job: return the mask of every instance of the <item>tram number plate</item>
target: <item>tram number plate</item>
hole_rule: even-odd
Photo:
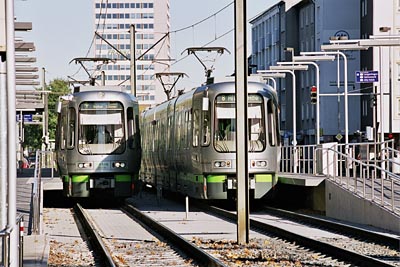
[[[96,179],[95,180],[95,188],[113,188],[114,186],[113,179],[107,178],[98,178]]]

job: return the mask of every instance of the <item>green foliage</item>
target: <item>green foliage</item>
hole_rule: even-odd
[[[56,108],[58,100],[60,96],[69,94],[70,90],[68,86],[68,82],[62,79],[55,79],[46,87],[46,91],[51,91],[48,96],[48,110],[49,114],[48,121],[49,139],[54,139],[57,122],[57,117]],[[25,125],[24,144],[25,147],[29,147],[31,150],[40,149],[42,142],[42,129],[41,125]],[[43,88],[37,88],[40,92]]]
[[[55,133],[57,122],[57,118],[58,114],[56,112],[56,108],[58,100],[60,96],[69,94],[70,90],[68,86],[68,82],[64,80],[60,79],[56,79],[52,81],[51,81],[48,87],[49,87],[48,90],[49,88],[51,92],[49,95],[48,99],[49,121],[48,127],[49,129],[49,136],[50,140],[55,138]]]
[[[42,127],[38,125],[25,125],[24,128],[24,146],[27,147],[32,148],[29,150],[35,150],[40,148],[42,143]]]

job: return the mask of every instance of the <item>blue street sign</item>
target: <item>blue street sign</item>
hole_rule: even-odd
[[[31,114],[23,114],[23,121],[26,122],[32,122],[33,120],[33,115]],[[17,121],[20,121],[20,117],[19,115],[21,114],[16,114],[16,117]]]
[[[377,71],[356,71],[356,83],[367,83],[378,82],[379,80],[379,72]]]

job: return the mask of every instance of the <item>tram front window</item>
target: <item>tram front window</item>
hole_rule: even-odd
[[[236,138],[235,127],[236,123],[235,112],[235,94],[223,94],[218,96],[217,97],[215,102],[214,141],[214,146],[217,152],[235,152],[236,148]]]
[[[86,102],[81,104],[79,118],[79,152],[83,154],[114,154],[122,153],[125,149],[124,135],[123,120],[123,109],[121,104],[116,102]]]
[[[235,95],[231,94],[225,94],[217,96],[215,103],[214,148],[219,152],[236,152],[236,135],[235,124],[236,126],[235,110],[236,106],[235,101]],[[250,94],[248,100],[248,142],[248,148],[250,152],[264,151],[265,146],[265,128],[263,116],[263,102],[262,97],[257,94]]]

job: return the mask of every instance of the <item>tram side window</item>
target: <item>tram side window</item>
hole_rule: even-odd
[[[263,119],[263,113],[264,115],[262,103],[258,101],[253,103],[249,103],[248,112],[248,124],[249,130],[248,128],[249,136],[249,151],[260,151],[264,150],[265,144],[265,135]]]
[[[67,116],[65,112],[63,112],[61,116],[61,120],[60,135],[61,140],[60,141],[60,146],[63,151],[66,147],[66,131],[65,127],[67,124]]]
[[[172,142],[173,134],[174,134],[172,130],[170,130],[172,126],[172,116],[171,114],[173,113],[168,113],[168,128],[167,135],[168,133],[167,138],[167,146],[168,150],[171,150]]]
[[[273,105],[272,101],[268,101],[267,108],[267,115],[268,131],[268,135],[269,145],[272,146],[276,146],[276,138],[275,131],[276,127],[277,127],[275,118],[276,118],[274,105]]]
[[[187,132],[186,147],[189,148],[190,146],[190,132],[192,129],[192,117],[191,110],[187,110]]]
[[[199,134],[200,130],[199,123],[199,112],[198,110],[194,110],[193,115],[193,138],[192,143],[193,147],[197,147],[199,144]]]
[[[206,146],[210,144],[211,129],[210,128],[210,115],[208,109],[207,111],[203,111],[203,125],[202,136],[202,146]]]
[[[68,133],[67,144],[67,148],[70,149],[74,148],[75,142],[75,131],[76,113],[75,108],[70,108],[69,111],[69,125],[67,135]]]
[[[138,122],[135,122],[139,120],[138,116],[134,117],[133,107],[129,107],[127,110],[128,131],[129,148],[136,148],[136,146],[138,142],[136,139],[138,138],[138,135],[136,130],[136,126]]]

